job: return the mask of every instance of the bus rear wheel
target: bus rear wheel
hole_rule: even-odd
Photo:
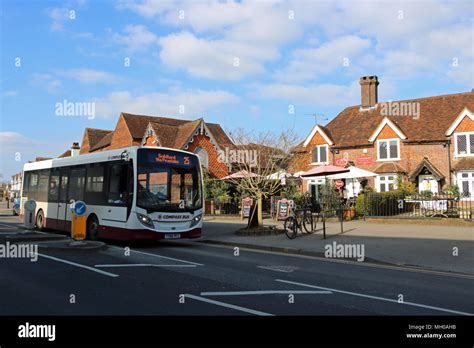
[[[39,231],[43,231],[44,229],[44,215],[43,210],[39,210],[36,217],[36,229]]]
[[[92,240],[96,240],[98,239],[99,229],[99,223],[98,218],[94,215],[88,219],[87,228],[87,239]]]

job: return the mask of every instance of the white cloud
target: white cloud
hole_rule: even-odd
[[[116,77],[112,74],[102,71],[92,69],[82,68],[81,69],[59,70],[56,72],[61,76],[68,77],[76,80],[82,83],[88,84],[93,83],[108,82],[112,82],[116,80]]]
[[[222,40],[210,40],[200,39],[188,32],[176,33],[160,39],[160,44],[162,48],[160,55],[161,60],[168,66],[174,69],[184,69],[193,76],[211,79],[234,80],[239,80],[246,76],[258,74],[264,72],[264,68],[261,62],[262,59],[269,59],[275,56],[277,53],[257,47],[246,47],[244,44]]]
[[[347,61],[348,67],[357,63],[357,58],[366,50],[370,48],[370,40],[361,38],[353,35],[339,37],[324,43],[316,48],[307,48],[295,50],[292,54],[292,58],[287,67],[282,70],[276,72],[275,76],[278,80],[289,81],[302,81],[313,80],[323,75],[330,73],[338,69],[341,71],[347,68],[343,65]]]
[[[187,116],[199,116],[207,113],[214,108],[224,105],[237,103],[240,98],[228,92],[217,90],[206,91],[202,90],[184,91],[176,91],[164,93],[151,93],[133,96],[129,91],[124,90],[110,93],[104,97],[94,100],[96,104],[96,113],[97,117],[116,117],[121,112],[128,112],[138,114],[160,115],[174,117]],[[184,107],[183,113],[180,113],[180,106]]]
[[[55,93],[61,88],[62,84],[61,80],[57,79],[55,76],[48,74],[38,74],[36,73],[32,75],[31,83],[33,86],[37,86],[44,89],[49,93]]]
[[[133,11],[144,17],[150,18],[163,13],[166,11],[174,9],[177,1],[167,0],[142,0],[138,1],[134,0],[120,0],[117,5],[117,9],[128,9]]]
[[[157,43],[158,37],[153,33],[148,30],[145,26],[141,25],[128,25],[123,29],[124,34],[113,34],[113,40],[118,43],[122,45],[126,46],[127,50],[132,52],[142,50],[144,50],[150,46]]]
[[[12,131],[4,131],[0,133],[0,157],[2,160],[0,163],[0,181],[10,181],[10,176],[22,170],[23,164],[38,157],[57,156],[65,149],[65,144],[61,143],[52,143],[27,137],[20,133]]]
[[[261,96],[265,98],[288,101],[290,103],[297,103],[307,105],[322,107],[332,107],[337,106],[344,107],[348,105],[358,104],[360,99],[360,88],[357,81],[347,86],[332,84],[311,84],[307,85],[289,84],[278,84],[262,85],[257,87],[257,93]]]

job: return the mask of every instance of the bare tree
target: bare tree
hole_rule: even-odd
[[[281,188],[280,174],[285,175],[290,159],[290,150],[296,143],[298,139],[297,135],[291,130],[284,131],[279,134],[275,134],[269,131],[260,133],[256,136],[242,129],[238,129],[230,133],[236,145],[233,153],[233,157],[227,158],[232,164],[234,174],[230,176],[229,180],[237,186],[242,191],[247,192],[256,203],[249,217],[248,227],[254,227],[250,225],[254,219],[254,215],[257,214],[257,227],[263,226],[262,204],[263,198],[268,198],[278,193]]]

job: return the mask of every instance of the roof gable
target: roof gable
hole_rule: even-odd
[[[405,139],[407,138],[405,134],[401,131],[399,127],[387,117],[385,117],[380,123],[376,129],[369,138],[369,142],[374,142],[382,131],[388,127],[401,139]]]
[[[447,137],[448,136],[452,135],[452,134],[465,118],[467,117],[472,121],[474,121],[474,113],[469,110],[469,108],[465,107],[457,117],[451,125],[446,132]]]
[[[319,125],[316,124],[306,139],[303,144],[303,147],[306,147],[312,140],[316,135],[317,134],[321,135],[324,140],[325,140],[327,144],[332,145],[333,145],[333,142],[323,129],[323,127]]]

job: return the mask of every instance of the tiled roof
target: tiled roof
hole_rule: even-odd
[[[159,143],[160,146],[167,147],[174,147],[176,136],[178,129],[178,127],[165,124],[163,124],[156,122],[150,122],[150,125],[157,136]]]
[[[63,158],[72,156],[71,155],[71,151],[70,149],[66,151],[65,152],[58,156],[58,158]]]
[[[425,168],[435,177],[437,181],[444,179],[445,177],[439,169],[434,166],[429,160],[429,159],[425,157],[414,170],[410,173],[409,178],[410,181],[415,181],[416,177],[422,172],[423,168]]]
[[[453,167],[452,169],[455,171],[466,170],[473,170],[474,168],[474,157],[466,157],[457,161],[457,162]]]
[[[461,111],[466,107],[471,110],[474,110],[474,90],[470,92],[399,101],[391,101],[392,105],[403,102],[408,103],[419,103],[419,118],[417,119],[411,116],[388,116],[389,119],[394,122],[407,137],[406,141],[429,141],[446,140],[445,132],[454,121]],[[386,115],[381,115],[381,102],[376,108],[368,111],[360,111],[360,105],[348,107],[344,110],[325,127],[329,135],[334,141],[335,147],[361,145],[369,143],[368,139]]]
[[[136,139],[142,139],[143,136],[150,121],[151,122],[158,123],[171,126],[177,126],[186,123],[190,121],[184,120],[153,116],[141,115],[137,115],[125,113],[121,113],[133,138]]]
[[[102,138],[95,146],[91,147],[90,148],[91,151],[94,151],[110,145],[112,140],[113,132],[109,132],[104,136]]]
[[[89,142],[89,148],[91,149],[106,135],[112,132],[111,130],[107,130],[91,128],[86,128],[85,131],[87,135]]]
[[[203,119],[199,119],[197,120],[188,122],[179,126],[176,134],[176,138],[174,142],[174,147],[178,148],[182,148],[185,145],[192,135],[193,133],[200,124],[202,120]]]
[[[393,162],[387,162],[378,166],[374,171],[376,173],[382,174],[383,173],[406,173],[406,170],[399,165]]]
[[[216,141],[222,148],[227,147],[233,148],[235,146],[234,145],[229,137],[219,124],[211,123],[206,123],[206,125],[211,133],[213,134],[214,138]]]

